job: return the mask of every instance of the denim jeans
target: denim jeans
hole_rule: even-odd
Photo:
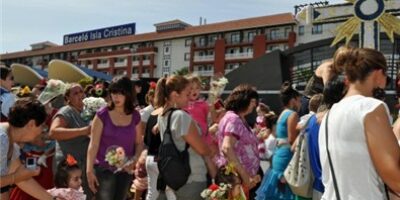
[[[96,176],[99,183],[99,185],[97,189],[97,193],[95,194],[96,198],[96,200],[125,200],[127,195],[127,193],[132,183],[133,177],[133,176],[125,172],[119,172],[115,174],[111,171],[107,169],[97,166],[95,166]]]

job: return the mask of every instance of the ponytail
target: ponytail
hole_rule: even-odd
[[[166,95],[166,82],[167,78],[164,77],[159,80],[158,80],[155,91],[154,98],[154,107],[163,107],[165,105],[167,96]]]

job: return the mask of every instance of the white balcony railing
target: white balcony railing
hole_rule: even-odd
[[[142,77],[145,78],[151,77],[149,75],[149,74],[150,73],[142,73]]]
[[[123,62],[118,62],[114,63],[114,66],[117,67],[126,67],[127,65],[127,61],[121,61]]]
[[[139,75],[136,73],[132,73],[131,78],[134,79],[139,78]]]
[[[194,73],[199,75],[200,76],[213,76],[214,75],[214,71],[213,70],[209,70],[207,71],[194,71]]]
[[[229,54],[225,54],[225,58],[226,60],[235,59],[248,59],[253,57],[253,53],[251,52],[247,53],[247,52],[243,53],[239,53]]]
[[[133,61],[132,64],[134,66],[139,66],[139,61]]]
[[[150,60],[143,60],[143,65],[150,65]]]
[[[102,69],[107,68],[109,67],[109,63],[108,62],[106,63],[99,63],[97,66],[98,69]]]
[[[214,59],[214,55],[208,55],[206,56],[194,56],[194,62],[209,61],[213,61]]]
[[[92,64],[88,64],[87,66],[89,69],[93,69],[93,65]]]

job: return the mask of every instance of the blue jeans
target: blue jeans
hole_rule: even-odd
[[[133,177],[133,176],[125,172],[119,172],[115,174],[111,171],[107,169],[97,166],[95,166],[96,176],[99,183],[99,185],[97,189],[97,193],[95,194],[96,198],[96,200],[125,200],[127,195],[127,193],[132,183]]]

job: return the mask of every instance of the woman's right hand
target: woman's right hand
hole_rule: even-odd
[[[40,174],[41,167],[37,167],[36,169],[28,169],[23,165],[22,165],[18,167],[14,174],[15,175],[14,179],[14,183],[21,181],[26,180],[34,176],[36,176]]]
[[[97,188],[99,185],[97,178],[93,170],[89,170],[88,172],[87,170],[87,178],[89,187],[92,192],[95,193],[97,192]]]

